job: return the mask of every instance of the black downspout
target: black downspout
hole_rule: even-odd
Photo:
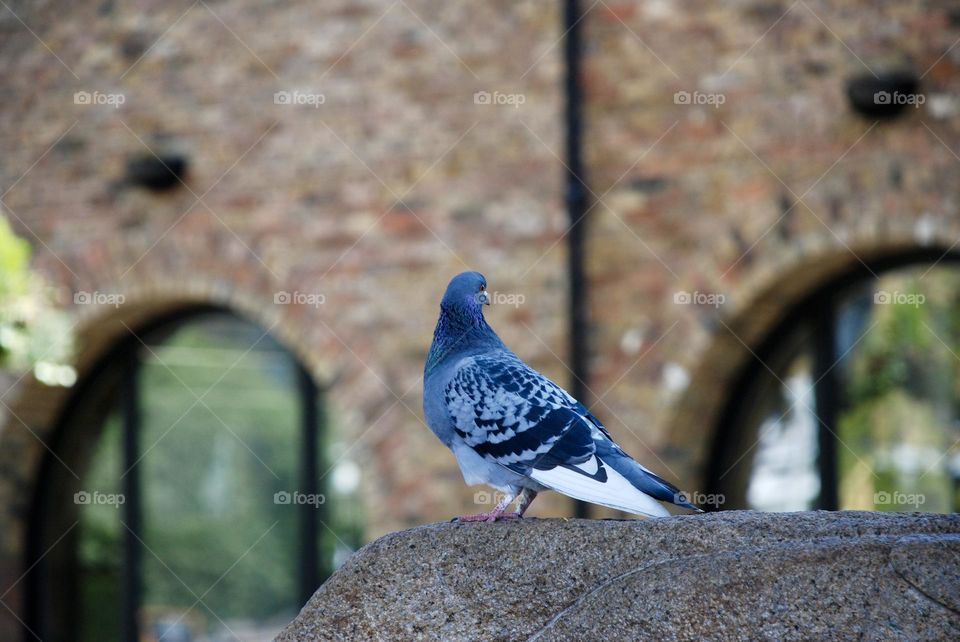
[[[567,239],[569,292],[568,307],[569,331],[569,355],[571,375],[571,394],[587,406],[587,316],[586,281],[584,273],[584,217],[587,211],[587,193],[583,166],[582,133],[582,97],[581,74],[582,49],[581,40],[581,8],[578,0],[564,0],[563,28],[565,32],[564,47],[565,76],[564,81],[566,140],[565,154],[566,160],[566,206],[569,223]],[[590,514],[589,504],[576,500],[574,508],[574,517],[588,518]]]

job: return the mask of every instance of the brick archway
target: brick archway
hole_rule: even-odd
[[[269,332],[322,384],[332,379],[330,370],[302,343],[295,338],[304,336],[289,306],[273,306],[273,293],[252,294],[236,291],[219,294],[215,287],[202,287],[195,278],[188,292],[174,286],[125,291],[123,303],[117,307],[99,306],[78,312],[75,328],[77,349],[75,363],[78,373],[78,385],[71,388],[50,387],[37,381],[28,372],[18,380],[11,378],[6,382],[0,429],[0,519],[5,527],[0,538],[0,582],[9,589],[2,599],[7,609],[0,610],[0,638],[17,640],[22,634],[27,604],[26,556],[30,547],[30,518],[45,465],[56,458],[57,428],[75,396],[80,393],[84,381],[95,374],[120,344],[145,328],[172,317],[212,311],[226,312],[250,321]]]
[[[690,358],[695,365],[688,387],[673,405],[666,424],[670,443],[676,446],[674,451],[683,453],[689,469],[699,476],[690,480],[691,487],[704,488],[708,485],[718,440],[723,438],[726,428],[723,424],[731,398],[741,385],[749,365],[756,362],[763,350],[800,311],[816,304],[819,296],[858,279],[872,278],[874,273],[918,263],[932,263],[960,258],[957,241],[960,235],[957,230],[946,228],[937,232],[926,231],[919,237],[916,226],[901,230],[891,230],[887,236],[872,234],[864,239],[854,236],[825,238],[816,243],[801,244],[741,283],[730,295],[730,309],[723,310],[705,349]]]

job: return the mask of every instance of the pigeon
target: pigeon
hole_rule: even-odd
[[[539,492],[551,489],[576,499],[651,518],[670,515],[659,500],[700,512],[678,489],[634,460],[612,440],[610,433],[587,408],[552,381],[526,364],[505,345],[483,317],[483,306],[491,304],[486,279],[479,272],[464,272],[452,278],[441,301],[439,317],[425,364],[423,407],[428,426],[455,456],[467,485],[485,484],[502,492],[502,499],[488,512],[456,518],[460,521],[493,521],[521,518]],[[515,500],[518,504],[514,512],[506,511]]]

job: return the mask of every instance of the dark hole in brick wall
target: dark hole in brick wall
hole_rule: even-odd
[[[647,193],[653,193],[661,191],[667,188],[669,184],[669,179],[661,176],[639,176],[630,180],[629,185],[632,190]]]
[[[750,19],[766,24],[770,24],[783,18],[785,13],[790,9],[779,2],[759,2],[748,6],[746,10],[746,16]]]
[[[906,108],[916,106],[918,99],[919,79],[914,72],[907,70],[896,70],[881,73],[876,76],[868,72],[847,80],[847,95],[852,107],[857,113],[872,118],[893,118],[901,114]]]
[[[889,171],[889,182],[892,187],[897,190],[901,189],[903,185],[903,168],[899,163],[895,162],[891,164]]]
[[[796,210],[795,204],[790,194],[782,191],[778,197],[778,207],[781,215],[777,223],[778,233],[781,239],[788,242],[792,237],[795,230],[794,214]]]
[[[138,59],[149,49],[151,45],[157,39],[154,35],[143,32],[132,32],[123,37],[120,43],[120,53],[127,60],[134,61]]]
[[[960,27],[960,8],[955,8],[948,11],[947,15],[949,27]]]
[[[815,76],[824,76],[829,73],[831,68],[828,63],[818,60],[808,59],[802,63],[804,71]]]
[[[68,135],[63,137],[60,141],[56,143],[54,150],[62,155],[67,156],[81,152],[86,148],[86,141],[82,138]]]
[[[175,187],[180,184],[186,172],[187,166],[187,160],[183,155],[171,154],[156,156],[149,154],[130,159],[127,163],[126,170],[126,180],[129,184],[149,189],[153,191],[164,191]]]

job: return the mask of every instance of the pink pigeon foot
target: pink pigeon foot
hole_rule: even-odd
[[[505,513],[506,510],[515,499],[515,495],[506,493],[494,508],[487,512],[474,515],[468,515],[455,518],[455,521],[462,522],[492,522],[502,520],[520,519],[521,515],[517,513]]]
[[[505,513],[494,509],[484,513],[472,515],[459,516],[454,519],[458,522],[483,522],[506,521],[521,519],[521,515],[514,513]]]

